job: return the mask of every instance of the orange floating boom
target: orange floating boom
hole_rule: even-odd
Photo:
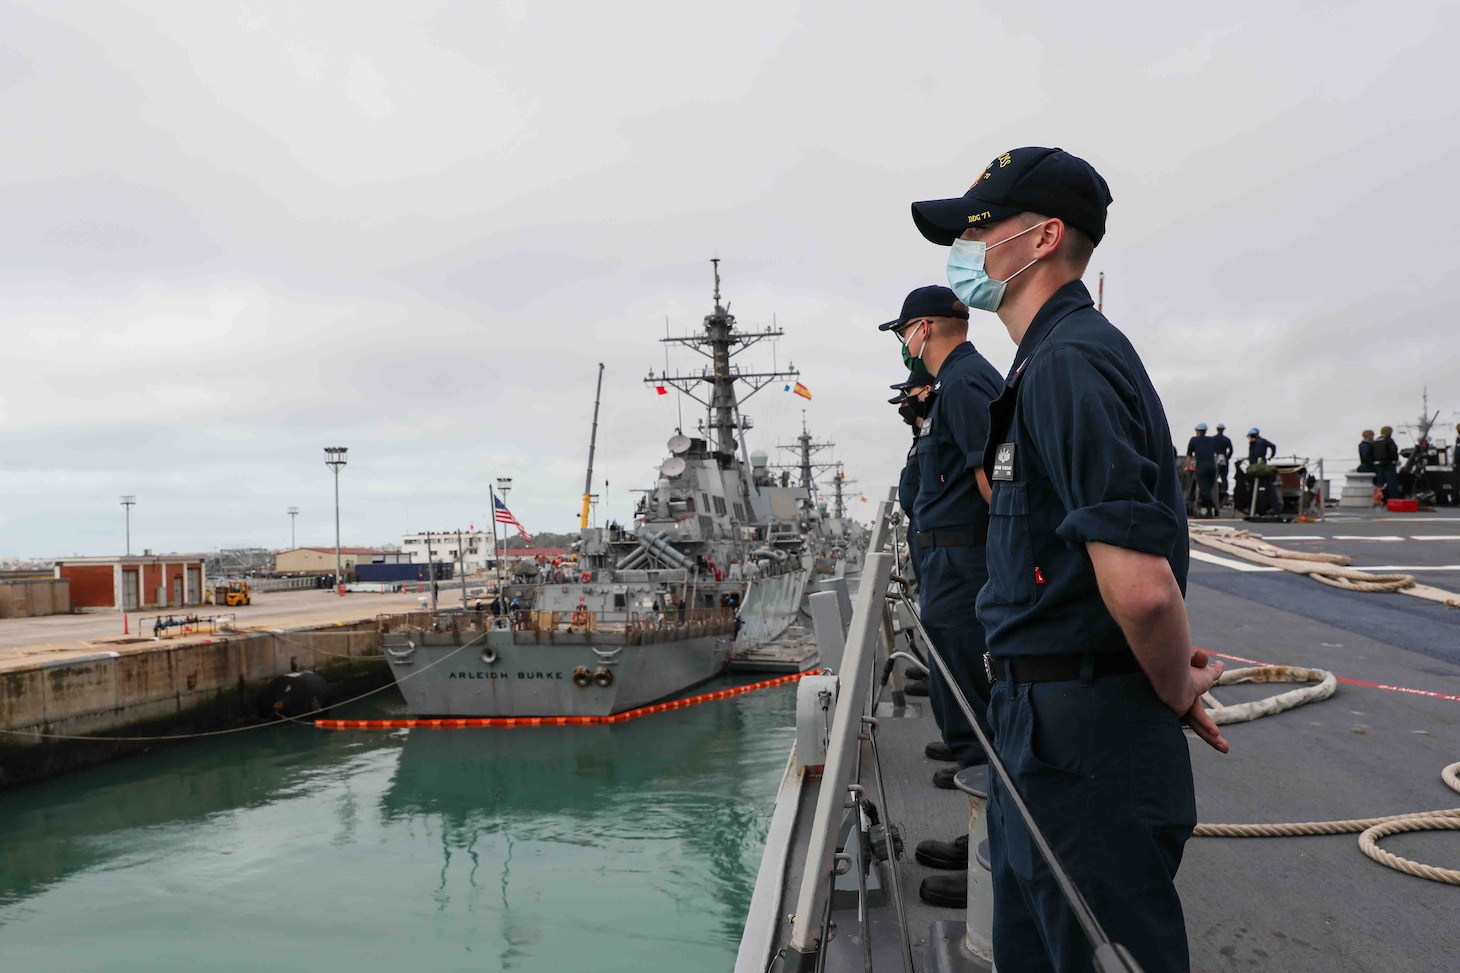
[[[414,718],[391,720],[345,720],[325,719],[313,721],[318,728],[337,730],[398,729],[516,728],[521,727],[606,725],[625,722],[653,714],[686,708],[707,702],[729,698],[796,682],[810,673],[796,673],[786,676],[662,703],[637,708],[620,713],[603,716],[519,717],[462,718]]]

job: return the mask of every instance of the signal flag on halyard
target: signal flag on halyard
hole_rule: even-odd
[[[799,382],[796,382],[793,387],[788,387],[793,393],[808,400],[812,399],[812,395],[808,388]]]
[[[506,506],[500,497],[494,497],[494,516],[496,522],[514,527],[518,530],[519,534],[525,542],[531,543],[532,538],[523,528],[521,524]]]
[[[665,385],[660,384],[655,386],[656,393],[661,396],[666,395],[668,391]]]

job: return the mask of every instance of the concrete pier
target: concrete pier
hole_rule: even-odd
[[[75,644],[56,651],[0,658],[0,739],[0,789],[19,785],[132,752],[162,745],[168,740],[108,741],[108,737],[169,737],[260,722],[258,692],[277,675],[307,670],[318,672],[343,694],[387,683],[391,678],[382,658],[374,613],[367,618],[329,624],[162,641],[146,639]]]

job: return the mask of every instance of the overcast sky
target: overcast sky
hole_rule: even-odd
[[[6,0],[0,29],[0,557],[119,553],[123,544],[122,494],[134,494],[133,550],[288,545],[288,506],[299,506],[298,543],[333,544],[333,494],[322,446],[350,447],[341,482],[345,544],[398,543],[402,532],[482,524],[493,477],[514,477],[509,504],[530,530],[572,529],[583,484],[596,362],[607,364],[595,484],[610,515],[629,516],[634,488],[651,485],[677,410],[641,381],[665,362],[661,336],[698,329],[711,301],[710,256],[721,256],[725,293],[743,327],[780,323],[786,338],[746,353],[746,366],[797,365],[812,402],[771,387],[750,400],[752,448],[773,449],[799,432],[801,409],[870,498],[886,495],[907,443],[884,389],[903,374],[894,341],[874,331],[913,286],[942,281],[946,251],[924,242],[908,218],[910,200],[959,194],[993,157],[1020,144],[1058,145],[1088,159],[1107,177],[1115,199],[1088,277],[1106,272],[1106,313],[1133,338],[1158,386],[1179,444],[1197,421],[1259,427],[1280,449],[1348,466],[1359,429],[1414,420],[1423,383],[1452,431],[1460,401],[1460,123],[1460,5],[1424,2],[1164,4],[1133,5],[807,2],[193,3],[26,4]],[[1002,371],[1014,349],[996,317],[975,314],[971,339]]]

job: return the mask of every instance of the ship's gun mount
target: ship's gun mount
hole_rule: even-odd
[[[639,547],[616,562],[616,569],[625,570],[643,566],[645,561],[656,558],[671,567],[678,568],[691,569],[695,566],[692,559],[676,549],[667,541],[664,534],[644,530],[637,535]]]

